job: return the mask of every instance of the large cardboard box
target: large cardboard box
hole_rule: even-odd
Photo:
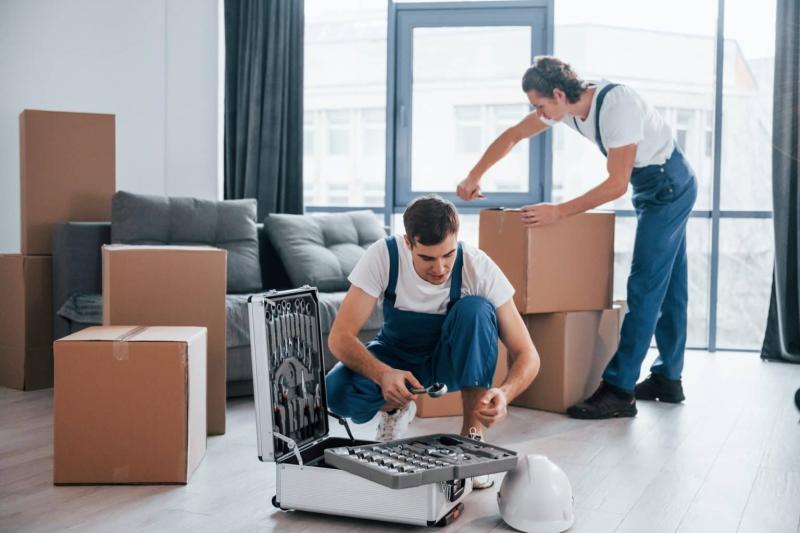
[[[196,327],[135,327],[129,326],[101,327],[95,326],[60,339],[54,343],[55,373],[54,402],[54,484],[110,483],[186,483],[203,458],[206,446],[205,391],[206,329]]]
[[[53,382],[53,367],[52,344],[53,340],[52,277],[52,259],[48,256],[26,256],[15,254],[0,256],[0,342],[0,385],[21,390],[29,390],[51,387]]]
[[[530,387],[512,401],[512,405],[562,413],[570,406],[584,399],[595,391],[600,384],[603,371],[617,349],[619,338],[620,307],[598,311],[566,312],[527,315],[523,317],[540,357],[540,371]]]
[[[78,221],[108,221],[111,215],[111,199],[115,189],[115,116],[107,114],[79,113],[26,110],[20,114],[20,149],[21,247],[23,255],[48,255],[52,253],[52,225],[57,222]]]
[[[207,427],[209,435],[220,435],[225,433],[226,385],[226,271],[227,251],[208,247],[107,245],[103,249],[103,325],[135,324],[173,326],[204,326],[208,331],[207,366]]]
[[[421,418],[434,417],[459,416],[463,415],[463,409],[461,393],[457,391],[448,393],[438,398],[433,398],[427,395],[419,395],[415,401],[417,405],[417,411],[416,416]],[[494,387],[502,384],[506,377],[508,372],[508,361],[507,350],[504,345],[500,341],[498,351],[498,357],[493,382]]]
[[[479,229],[479,247],[487,253],[502,270],[515,288],[514,302],[521,313],[542,313],[568,311],[610,309],[612,304],[614,251],[614,213],[591,212],[568,217],[556,223],[536,228],[527,228],[522,224],[520,211],[512,209],[485,209],[480,212]]]

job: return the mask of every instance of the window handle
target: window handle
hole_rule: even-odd
[[[404,104],[400,104],[399,109],[399,117],[398,117],[401,129],[402,128],[406,128],[407,126],[406,113],[406,107]]]

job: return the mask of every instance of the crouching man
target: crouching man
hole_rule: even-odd
[[[461,390],[464,415],[460,434],[482,440],[482,426],[489,427],[506,417],[508,403],[530,384],[538,372],[539,358],[524,324],[512,300],[514,289],[497,265],[482,251],[457,240],[459,226],[457,213],[453,204],[435,195],[413,199],[404,214],[405,235],[388,237],[373,244],[357,264],[348,278],[351,286],[338,312],[329,336],[329,348],[339,362],[325,377],[329,410],[356,423],[366,423],[379,413],[377,441],[400,439],[416,413],[415,395],[408,389],[427,387],[437,382],[445,384],[449,391]],[[380,300],[382,304],[384,322],[377,336],[365,345],[356,337]],[[492,384],[498,353],[498,335],[508,349],[511,362],[507,378],[501,386],[493,389]]]

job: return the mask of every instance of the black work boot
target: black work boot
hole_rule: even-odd
[[[603,381],[594,394],[584,401],[572,406],[567,409],[567,413],[570,417],[580,419],[603,419],[619,417],[632,417],[638,414],[633,393],[615,386]]]
[[[649,377],[635,386],[635,398],[641,400],[657,400],[668,403],[679,403],[684,401],[685,397],[683,392],[681,380],[671,380],[657,373],[651,373]]]

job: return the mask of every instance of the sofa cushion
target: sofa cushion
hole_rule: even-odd
[[[208,245],[228,250],[227,269],[227,292],[232,293],[247,293],[261,290],[262,286],[256,218],[256,199],[215,201],[190,198],[150,196],[118,191],[112,198],[111,243],[142,245]]]
[[[294,215],[286,214],[269,214],[264,221],[264,226],[285,267],[293,286],[310,285],[318,288],[320,292],[346,291],[349,287],[348,276],[368,246],[385,236],[384,228],[373,212],[364,210],[343,213]]]

